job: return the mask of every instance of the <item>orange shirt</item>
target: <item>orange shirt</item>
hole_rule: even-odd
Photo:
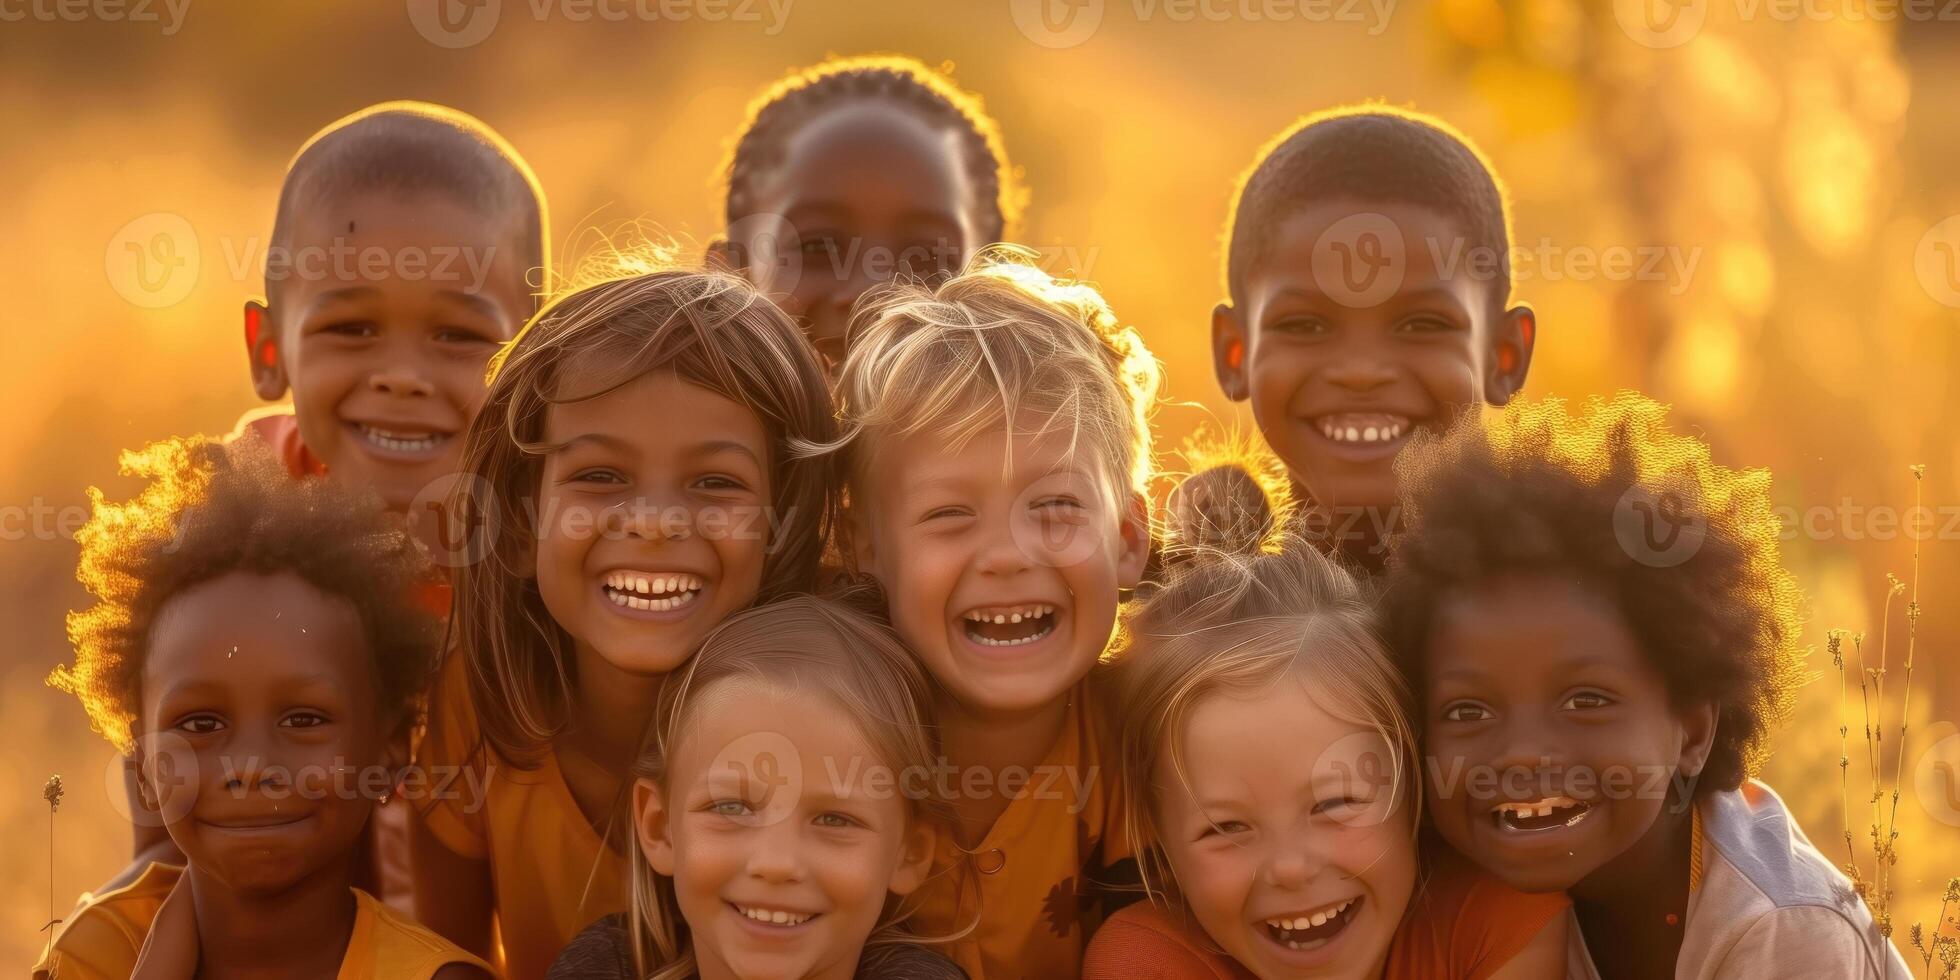
[[[1513,890],[1452,854],[1439,859],[1415,896],[1390,945],[1383,980],[1484,980],[1517,955],[1552,920],[1563,915],[1570,903],[1563,893],[1529,894]],[[1115,914],[1095,937],[1083,966],[1083,980],[1255,980],[1254,975],[1220,950],[1194,919],[1154,903],[1137,903]]]
[[[130,885],[87,899],[74,913],[32,974],[34,980],[127,980],[163,902],[184,873],[181,867],[153,863]],[[341,980],[428,980],[442,967],[457,962],[489,970],[486,964],[358,889],[351,889],[358,905],[354,924],[337,976]]]
[[[1023,788],[1010,785],[1004,772],[997,788],[1018,794],[997,819],[982,842],[969,852],[959,848],[950,832],[942,832],[931,879],[918,893],[919,909],[909,921],[911,930],[924,937],[948,936],[975,926],[963,939],[935,948],[957,961],[974,980],[1066,980],[1077,977],[1086,943],[1102,921],[1109,865],[1130,857],[1124,826],[1126,810],[1105,710],[1088,680],[1072,689],[1062,734],[1043,761],[1030,772]],[[947,777],[955,791],[962,791],[958,773]]]
[[[609,846],[580,811],[552,754],[547,753],[538,769],[521,770],[497,757],[482,738],[468,689],[465,656],[451,654],[438,680],[417,765],[429,776],[429,797],[419,809],[434,837],[461,857],[487,861],[493,878],[494,901],[504,956],[505,976],[514,980],[541,979],[556,956],[586,925],[628,906],[623,851]]]

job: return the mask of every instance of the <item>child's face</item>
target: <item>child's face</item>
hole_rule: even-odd
[[[977,711],[1022,711],[1051,704],[1088,673],[1111,638],[1120,590],[1137,584],[1150,540],[1140,501],[1110,487],[1111,481],[1091,452],[1070,452],[1067,433],[1009,438],[1003,428],[950,451],[944,438],[928,432],[879,444],[867,470],[856,518],[860,566],[877,578],[885,591],[896,630],[940,683],[962,704]]]
[[[863,292],[900,274],[921,277],[959,270],[967,257],[986,244],[972,205],[974,190],[956,131],[921,120],[916,113],[880,99],[844,102],[810,119],[785,137],[781,162],[759,177],[753,188],[751,213],[730,228],[731,242],[750,279],[801,324],[827,363],[841,363],[850,309]]]
[[[1654,826],[1664,808],[1682,805],[1666,798],[1670,781],[1699,772],[1714,728],[1712,709],[1673,710],[1663,676],[1648,662],[1619,612],[1588,589],[1548,576],[1503,578],[1458,596],[1440,609],[1426,657],[1426,744],[1434,825],[1453,847],[1520,891],[1545,892],[1568,889],[1633,845]]]
[[[707,633],[729,615],[752,604],[760,590],[770,543],[770,443],[762,422],[748,407],[666,371],[655,371],[593,398],[550,406],[544,428],[544,441],[558,448],[544,457],[539,492],[535,572],[540,595],[552,618],[572,636],[583,659],[592,654],[617,670],[640,676],[663,674],[682,664]]]
[[[366,194],[348,196],[297,212],[292,229],[290,263],[268,265],[269,308],[255,333],[248,308],[248,346],[256,389],[268,401],[291,391],[302,442],[336,479],[376,489],[391,509],[406,511],[421,490],[458,468],[463,432],[486,396],[484,375],[489,357],[527,319],[533,305],[514,219],[488,217],[441,194]]]
[[[1295,480],[1324,508],[1387,508],[1398,500],[1392,460],[1417,429],[1442,431],[1460,414],[1486,401],[1502,405],[1522,384],[1530,353],[1530,312],[1522,307],[1503,312],[1496,281],[1470,273],[1469,249],[1455,223],[1429,209],[1398,204],[1329,201],[1304,208],[1279,224],[1264,259],[1244,272],[1242,305],[1221,304],[1214,313],[1213,335],[1218,377],[1229,398],[1250,402],[1256,424]],[[1369,263],[1376,255],[1395,261],[1387,266]]]
[[[828,698],[746,678],[719,681],[695,696],[705,699],[669,766],[666,788],[642,779],[635,789],[636,829],[653,870],[671,878],[705,975],[750,979],[853,977],[864,941],[879,922],[888,895],[907,895],[923,881],[931,860],[934,836],[924,822],[910,819],[899,776],[864,740],[855,721]]]
[[[236,572],[194,586],[170,598],[155,621],[143,670],[139,752],[146,804],[157,808],[173,841],[197,870],[240,894],[275,894],[350,856],[376,798],[390,787],[401,749],[377,713],[371,654],[354,607],[289,573],[270,576]]]
[[[1155,822],[1181,897],[1210,937],[1230,956],[1262,979],[1304,977],[1379,977],[1391,942],[1414,888],[1417,868],[1413,821],[1394,784],[1394,751],[1376,732],[1329,715],[1300,679],[1287,677],[1252,697],[1216,694],[1193,707],[1182,731],[1183,773],[1165,752],[1154,772]]]

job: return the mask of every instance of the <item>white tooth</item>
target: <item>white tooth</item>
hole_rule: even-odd
[[[1019,612],[1011,614],[1010,619],[1011,622],[1017,624],[1022,622],[1023,617]]]
[[[1317,927],[1323,924],[1327,921],[1327,913],[1316,913],[1311,918],[1310,927]]]
[[[998,625],[1001,624],[1005,624],[1006,620],[1005,616],[1001,614],[996,614],[993,618],[993,622]]]
[[[1302,930],[1308,928],[1311,923],[1310,918],[1304,916],[1292,921],[1289,928],[1295,930]]]
[[[691,575],[687,577],[687,583],[686,588],[689,590],[699,590],[702,586],[702,579],[697,576]]]
[[[1354,426],[1350,426],[1345,429],[1346,438],[1350,441],[1355,441],[1359,439],[1358,429]]]
[[[1365,440],[1370,442],[1377,441],[1379,430],[1375,427],[1369,427],[1364,430],[1364,436]]]
[[[1549,816],[1554,808],[1548,804],[1542,804],[1536,808],[1535,815],[1539,817]]]

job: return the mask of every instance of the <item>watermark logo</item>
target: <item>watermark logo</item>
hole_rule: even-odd
[[[1960,730],[1951,722],[1943,722],[1933,725],[1929,733],[1937,739],[1920,753],[1914,768],[1914,788],[1922,808],[1934,819],[1949,826],[1960,827]]]
[[[185,218],[172,213],[158,212],[142,216],[122,226],[109,241],[104,258],[105,268],[111,287],[128,302],[145,309],[161,309],[175,305],[188,297],[197,284],[201,270],[201,251],[195,230]]]
[[[417,33],[431,43],[443,48],[458,49],[472,47],[487,39],[497,26],[501,13],[501,0],[407,0],[408,16]]]
[[[803,789],[803,761],[794,741],[780,733],[765,731],[743,735],[722,748],[710,763],[708,781],[718,795],[729,795],[749,803],[753,811],[747,818],[757,826],[770,826],[790,817],[795,811]]]
[[[1960,213],[1946,218],[1933,226],[1920,239],[1914,254],[1914,269],[1920,285],[1934,300],[1949,307],[1960,308]]]
[[[787,218],[779,214],[765,212],[744,216],[731,223],[726,232],[726,240],[734,247],[740,249],[746,276],[759,292],[772,296],[785,296],[794,292],[801,280],[803,267],[798,230]]]
[[[73,23],[89,21],[158,25],[160,34],[166,37],[175,35],[184,26],[191,0],[0,0],[0,23],[17,23],[30,20],[45,22],[59,21]]]
[[[1354,801],[1347,805],[1330,809],[1327,814],[1337,822],[1350,826],[1376,826],[1388,820],[1398,809],[1399,797],[1407,785],[1401,781],[1414,777],[1412,773],[1401,772],[1394,748],[1377,732],[1351,732],[1335,741],[1316,758],[1311,774],[1317,786],[1330,783],[1338,789],[1335,795]]]
[[[488,556],[497,541],[498,521],[494,490],[488,482],[474,473],[450,473],[428,484],[414,497],[407,514],[407,524],[412,537],[434,565],[451,569],[472,565]]]
[[[113,754],[103,770],[103,786],[112,809],[135,826],[158,827],[181,820],[189,814],[196,801],[200,771],[197,756],[187,740],[173,731],[138,734],[131,755]],[[134,800],[129,791],[129,778],[133,771],[143,785]]]
[[[1647,488],[1635,486],[1622,495],[1613,512],[1614,533],[1625,553],[1641,564],[1657,568],[1670,568],[1686,562],[1698,552],[1707,536],[1707,518],[1688,504],[1689,497],[1672,487]]]
[[[1087,479],[1071,479],[1066,486],[1051,480],[1038,480],[1018,494],[1008,518],[1014,547],[1023,560],[1031,565],[1055,568],[1072,567],[1092,559],[1104,549],[1105,543],[1096,516],[1102,491],[1090,485]]]
[[[1685,44],[1699,34],[1707,17],[1709,0],[1614,0],[1613,5],[1615,19],[1623,33],[1638,44],[1655,49],[1669,49]]]
[[[1085,42],[1097,32],[1101,25],[1105,10],[1105,0],[1011,0],[1010,5],[1014,23],[1022,34],[1037,45],[1053,49],[1065,49],[1075,47]]]
[[[1342,305],[1357,309],[1374,307],[1388,300],[1402,284],[1407,268],[1406,244],[1399,227],[1385,215],[1373,212],[1363,212],[1340,219],[1323,232],[1316,241],[1312,254],[1312,268],[1315,281],[1323,293]]]

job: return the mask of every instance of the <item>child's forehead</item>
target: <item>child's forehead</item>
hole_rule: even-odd
[[[372,670],[371,651],[358,610],[344,598],[323,591],[295,575],[234,572],[191,587],[171,597],[159,609],[146,644],[144,673],[146,694],[162,695],[171,687],[194,685],[245,690],[270,684],[291,685],[320,682],[347,691],[367,682]]]
[[[1327,297],[1341,308],[1363,309],[1399,301],[1429,298],[1456,301],[1471,314],[1481,314],[1492,299],[1492,290],[1502,288],[1503,243],[1478,239],[1460,217],[1417,202],[1342,198],[1307,199],[1270,221],[1241,278],[1252,301],[1282,291]]]
[[[965,164],[959,133],[954,127],[932,121],[897,100],[886,97],[859,97],[836,102],[817,109],[784,133],[775,164],[759,172],[755,204],[758,211],[782,212],[797,217],[816,207],[840,208],[887,202],[894,207],[954,219],[974,194],[974,182]]]
[[[1059,419],[1021,420],[1032,423],[1010,426],[1001,418],[975,424],[947,420],[906,433],[873,435],[868,467],[873,481],[899,491],[1029,483],[1050,478],[1066,478],[1100,484],[1106,483],[1118,466],[1103,459],[1107,452],[1086,429]]]

